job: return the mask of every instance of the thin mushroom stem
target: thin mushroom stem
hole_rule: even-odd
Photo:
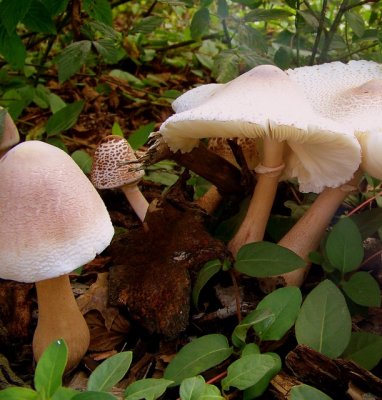
[[[355,189],[360,179],[361,172],[357,171],[352,179],[346,184],[336,188],[327,188],[319,195],[312,205],[298,221],[279,242],[278,244],[291,250],[297,254],[307,262],[306,266],[282,275],[274,277],[265,278],[259,281],[264,292],[269,292],[280,286],[301,286],[310,267],[309,254],[317,249],[335,213],[349,193]]]
[[[143,222],[145,218],[149,205],[149,204],[137,185],[126,185],[121,187],[121,189],[125,195],[128,201],[140,220]]]
[[[88,348],[90,340],[90,335],[88,326],[82,314],[79,309],[73,294],[68,274],[59,277],[36,282],[36,286],[39,314],[37,326],[33,338],[33,351],[35,359],[38,361],[45,349],[55,340],[60,339],[64,339],[68,347],[68,359],[66,367],[66,371],[72,370],[81,360]]]
[[[257,182],[245,217],[239,229],[229,243],[228,246],[234,257],[236,257],[238,250],[247,243],[256,242],[263,240],[264,234],[276,193],[280,175],[284,167],[283,158],[284,143],[268,138],[264,138],[263,145],[263,159],[262,164],[258,165],[255,170],[257,173]]]

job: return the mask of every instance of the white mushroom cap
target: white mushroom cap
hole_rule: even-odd
[[[4,151],[8,149],[19,142],[20,139],[18,130],[16,126],[8,112],[0,106],[0,152]]]
[[[235,137],[262,138],[267,136],[274,140],[288,142],[290,149],[286,161],[285,178],[297,177],[301,191],[309,191],[320,192],[325,186],[333,187],[338,186],[350,179],[360,163],[360,153],[359,144],[349,129],[319,115],[314,111],[300,87],[278,68],[270,65],[262,65],[251,70],[228,83],[211,90],[209,98],[203,100],[201,104],[175,114],[164,122],[159,131],[172,150],[187,152],[197,145],[201,137]],[[193,103],[188,99],[188,105]]]
[[[38,141],[27,141],[16,146],[5,154],[0,160],[0,278],[24,282],[35,282],[61,276],[90,261],[107,247],[112,238],[114,230],[104,203],[89,180],[69,155],[54,146]]]
[[[138,160],[133,150],[125,138],[115,135],[109,135],[100,142],[94,154],[92,168],[90,176],[92,182],[96,188],[101,189],[123,187],[121,186],[135,184],[142,179],[144,172],[143,170],[134,170],[140,167],[139,163],[131,165],[127,164],[121,164],[122,162]]]

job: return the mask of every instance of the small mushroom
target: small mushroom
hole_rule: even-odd
[[[182,95],[178,99],[178,109],[184,110],[169,117],[158,130],[173,151],[189,152],[203,137],[238,137],[256,139],[256,147],[261,153],[261,162],[255,169],[257,176],[257,183],[245,219],[229,245],[231,252],[235,255],[241,246],[247,243],[262,240],[281,174],[283,179],[297,178],[302,191],[321,192],[326,186],[333,187],[341,185],[351,178],[359,163],[360,157],[359,144],[348,129],[318,114],[314,111],[302,90],[286,73],[271,65],[260,65],[224,85],[213,86],[210,92],[201,93],[199,88],[197,100],[202,102],[197,105],[191,101],[189,95],[183,95],[192,108],[181,107]]]
[[[90,261],[108,246],[112,238],[114,231],[109,215],[101,198],[89,180],[69,155],[54,146],[38,141],[28,141],[17,145],[6,153],[0,160],[0,247],[0,278],[23,282],[36,282],[39,317],[33,340],[34,357],[38,360],[45,349],[53,340],[63,338],[68,346],[69,354],[66,369],[70,370],[77,365],[87,350],[89,343],[89,330],[73,295],[68,274],[80,266]]]
[[[120,188],[125,195],[128,201],[141,221],[145,221],[144,220],[149,204],[139,189],[138,184],[144,175],[144,171],[139,169],[140,163],[135,163],[137,160],[133,150],[126,139],[116,135],[110,135],[101,140],[94,154],[92,169],[90,174],[90,178],[94,186],[98,189],[105,189]],[[127,162],[132,162],[132,164],[126,163]]]
[[[6,110],[0,107],[0,158],[8,150],[19,142],[20,139],[18,130],[12,119],[9,114]]]

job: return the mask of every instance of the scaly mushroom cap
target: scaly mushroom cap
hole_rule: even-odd
[[[167,119],[160,128],[160,132],[172,151],[188,152],[198,144],[200,138],[209,137],[222,137],[263,138],[267,136],[276,141],[287,141],[290,147],[286,153],[284,178],[297,177],[301,191],[321,192],[325,186],[336,187],[350,179],[360,163],[360,150],[358,142],[349,129],[317,114],[307,100],[301,88],[280,69],[269,65],[262,65],[251,70],[228,83],[207,90],[208,96],[198,94],[196,103],[186,98],[189,105],[195,104],[193,108],[181,107],[184,111],[175,114]]]
[[[69,155],[54,146],[38,141],[27,141],[16,146],[7,152],[0,160],[0,278],[24,282],[35,282],[60,276],[71,272],[76,268],[90,261],[107,247],[112,238],[114,230],[104,203],[89,180]]]
[[[0,107],[0,154],[13,146],[18,143],[20,139],[18,130],[15,124],[9,114],[6,110]]]
[[[144,175],[144,170],[134,170],[140,167],[140,164],[120,164],[123,162],[137,160],[133,150],[125,138],[115,135],[109,135],[100,142],[94,154],[92,168],[90,176],[91,180],[95,187],[99,189],[116,188],[137,183]]]

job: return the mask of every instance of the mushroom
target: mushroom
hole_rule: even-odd
[[[284,178],[297,178],[302,191],[321,192],[326,186],[336,187],[349,180],[358,166],[360,158],[359,144],[352,134],[342,126],[317,114],[312,108],[301,88],[278,68],[270,65],[260,65],[226,84],[213,87],[209,94],[201,95],[199,90],[198,99],[203,101],[197,105],[190,100],[189,96],[185,97],[192,108],[183,107],[178,104],[178,109],[184,110],[169,117],[162,125],[159,131],[172,151],[188,152],[198,144],[200,138],[209,137],[233,137],[254,138],[261,155],[261,162],[255,169],[257,176],[257,183],[245,219],[229,245],[231,252],[235,255],[241,246],[247,243],[262,240],[282,170]],[[177,100],[181,105],[182,95]]]
[[[144,171],[139,169],[140,163],[135,163],[137,160],[133,150],[125,138],[115,135],[110,135],[102,139],[97,148],[94,154],[92,169],[90,174],[90,178],[94,186],[98,189],[105,189],[120,188],[123,192],[133,209],[141,221],[145,221],[144,220],[149,204],[139,189],[138,184],[144,175]],[[130,162],[134,165],[131,166]]]
[[[362,156],[360,168],[354,175],[353,179],[346,184],[336,188],[327,188],[318,197],[309,209],[284,237],[280,240],[279,244],[295,252],[307,261],[307,267],[263,281],[262,285],[265,291],[271,291],[276,285],[301,286],[308,269],[308,259],[309,253],[317,249],[321,240],[335,213],[350,191],[357,189],[357,185],[364,171],[377,178],[382,180],[382,66],[375,62],[361,61],[353,61],[347,64],[336,62],[313,67],[303,67],[289,72],[303,88],[315,108],[324,116],[346,125],[353,131],[361,146]],[[316,88],[317,82],[321,84],[323,88]]]
[[[12,119],[9,114],[6,110],[0,107],[0,158],[8,150],[13,146],[18,143],[20,139],[18,130]]]
[[[36,286],[39,315],[33,341],[34,356],[37,361],[45,349],[52,341],[62,338],[67,342],[69,353],[66,369],[70,370],[77,365],[87,350],[89,343],[89,330],[73,295],[68,274],[78,267],[90,261],[110,244],[114,231],[106,207],[92,184],[69,155],[54,146],[38,141],[28,141],[17,145],[6,153],[0,160],[0,247],[0,278],[24,282],[35,282]]]

